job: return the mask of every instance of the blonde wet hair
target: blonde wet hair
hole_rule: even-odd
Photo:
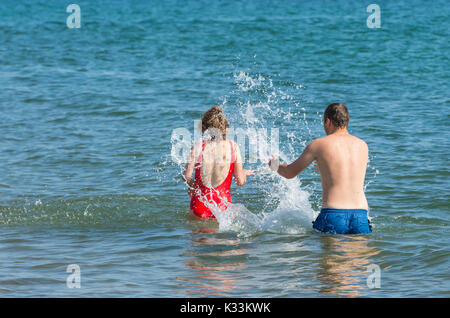
[[[226,139],[227,129],[229,128],[229,124],[223,111],[221,107],[217,106],[213,106],[207,111],[203,114],[201,123],[202,129],[202,133],[205,133],[208,129],[212,132],[211,136],[211,140],[215,140],[215,132],[210,130],[213,128],[217,131],[218,129],[222,135],[224,141]]]

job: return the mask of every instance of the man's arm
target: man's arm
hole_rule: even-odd
[[[292,163],[288,165],[284,164],[282,165],[280,164],[277,172],[282,176],[288,179],[292,179],[311,164],[315,159],[315,142],[311,142],[305,149],[299,158]]]

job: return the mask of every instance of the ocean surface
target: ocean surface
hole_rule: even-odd
[[[419,297],[450,297],[449,180],[450,58],[450,6],[448,1],[376,1],[381,10],[381,28],[367,28],[367,1],[76,1],[81,10],[81,28],[68,28],[67,1],[16,1],[0,1],[0,297]],[[232,184],[233,213],[216,221],[198,221],[189,212],[189,198],[180,176],[184,161],[172,155],[180,144],[174,131],[181,128],[194,134],[194,123],[212,105],[222,106],[233,128],[279,131],[279,154],[284,163],[296,159],[311,140],[323,136],[322,113],[330,102],[344,102],[350,110],[350,132],[366,141],[371,151],[365,186],[374,233],[368,235],[336,236],[316,233],[310,224],[321,208],[320,178],[312,166],[290,181],[271,173],[264,160],[270,149],[260,146],[263,156],[255,161],[250,157],[250,141],[240,145],[246,156],[245,167],[257,170],[242,189]],[[71,267],[74,263],[80,270],[80,288],[73,288]]]

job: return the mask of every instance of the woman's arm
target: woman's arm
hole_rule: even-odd
[[[192,177],[193,172],[195,167],[195,156],[194,147],[193,147],[188,158],[187,162],[185,166],[185,169],[182,175],[182,178],[184,182],[188,185],[188,195],[192,197],[192,191],[194,184],[194,180]]]
[[[246,182],[246,177],[250,175],[254,175],[254,171],[253,170],[249,170],[243,169],[242,159],[241,155],[240,150],[237,144],[233,142],[234,151],[235,157],[234,170],[233,174],[234,174],[235,183],[239,186],[243,186]]]

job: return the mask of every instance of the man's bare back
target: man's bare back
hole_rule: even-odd
[[[368,148],[365,142],[345,131],[346,132],[337,132],[322,138],[315,140],[313,148],[320,172],[322,184],[322,208],[347,209],[368,209],[367,201],[364,192],[364,182],[368,158]]]
[[[322,183],[322,210],[315,222],[314,228],[318,229],[323,232],[342,234],[348,234],[371,233],[371,228],[367,218],[368,204],[364,192],[364,183],[368,159],[368,145],[362,140],[349,134],[347,129],[349,120],[348,110],[343,103],[333,103],[328,106],[324,114],[324,129],[327,136],[313,141],[305,149],[299,158],[289,165],[284,164],[280,165],[277,158],[273,158],[269,163],[269,167],[285,178],[293,178],[310,165],[313,161],[317,161]],[[326,217],[330,212],[334,216]]]
[[[341,129],[323,138],[317,139],[310,143],[299,158],[290,165],[279,165],[278,172],[281,176],[288,178],[292,178],[296,176],[314,161],[317,161],[322,183],[322,208],[347,209],[368,209],[368,205],[364,192],[364,182],[368,157],[368,148],[365,142],[358,138],[349,134],[346,129]]]

